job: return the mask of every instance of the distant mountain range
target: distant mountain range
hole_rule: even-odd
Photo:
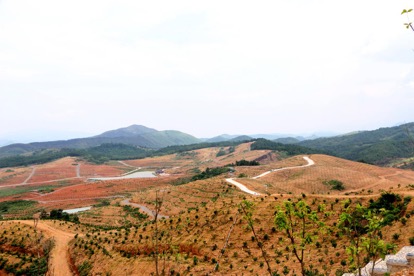
[[[4,141],[5,146],[1,147],[2,145],[0,140],[0,158],[25,154],[29,154],[40,150],[51,149],[85,149],[98,146],[109,143],[123,144],[152,149],[158,149],[169,146],[176,145],[185,145],[206,142],[211,143],[228,141],[233,142],[262,138],[270,140],[277,139],[282,139],[280,142],[289,141],[290,144],[293,141],[303,141],[303,140],[317,137],[296,137],[283,140],[289,135],[277,134],[268,134],[240,135],[231,135],[225,134],[210,138],[200,139],[188,134],[174,130],[169,130],[159,131],[155,129],[140,125],[130,125],[132,126],[107,131],[101,134],[92,137],[63,140],[41,142],[23,143],[18,143],[10,144],[10,141]]]
[[[49,149],[60,149],[64,148],[83,149],[97,146],[108,143],[124,144],[148,148],[157,149],[173,145],[182,145],[199,143],[201,140],[188,134],[174,130],[159,131],[139,125],[131,125],[129,127],[108,131],[96,136],[85,138],[81,138],[66,140],[30,143],[26,144],[21,143],[8,145],[0,148],[0,157],[4,157],[30,153],[40,150]]]
[[[174,146],[228,142],[237,142],[261,138],[284,144],[293,144],[317,150],[347,159],[382,165],[387,165],[400,158],[414,157],[414,122],[409,124],[369,131],[357,131],[339,136],[321,138],[296,136],[289,137],[278,134],[232,135],[225,134],[210,138],[200,139],[188,134],[174,130],[168,130],[160,131],[140,125],[132,125],[128,127],[107,131],[99,135],[85,138],[44,142],[39,142],[24,144],[20,143],[0,147],[0,158],[22,155],[30,155],[36,152],[47,150],[76,149],[88,149],[106,144],[101,150],[110,148],[107,144],[122,144],[134,147],[138,149],[147,149],[156,150],[170,146]],[[113,146],[110,151],[115,152],[121,146]],[[130,147],[126,150],[136,153]]]

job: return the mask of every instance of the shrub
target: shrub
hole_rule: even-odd
[[[343,183],[341,181],[337,180],[330,180],[328,181],[327,181],[322,182],[326,185],[330,186],[331,190],[336,190],[341,191],[345,189],[345,187]]]

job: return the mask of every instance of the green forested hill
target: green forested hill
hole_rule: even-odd
[[[302,154],[309,154],[324,153],[324,151],[322,150],[314,149],[294,144],[284,144],[264,139],[257,139],[257,141],[251,145],[251,149],[254,150],[272,150],[285,153],[286,154],[290,156]]]
[[[339,157],[381,165],[387,164],[397,158],[404,158],[414,156],[414,123],[410,123],[394,127],[382,128],[371,131],[364,131],[351,134],[327,138],[321,138],[313,140],[301,141],[299,145],[317,149],[323,150]]]
[[[174,145],[182,145],[198,143],[201,141],[200,140],[188,134],[178,131],[169,130],[165,131],[149,131],[139,134],[132,132],[126,135],[126,131],[118,131],[107,132],[99,136],[59,141],[40,142],[25,144],[14,144],[3,147],[0,148],[0,158],[32,153],[38,151],[50,149],[84,149],[110,143],[115,144],[123,144],[154,149],[158,149]],[[124,135],[126,136],[117,136],[115,135]]]

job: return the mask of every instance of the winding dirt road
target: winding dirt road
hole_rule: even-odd
[[[277,169],[272,169],[274,170],[267,171],[259,175],[252,178],[253,179],[257,179],[269,174],[273,172],[277,172],[280,171],[293,169],[302,168],[314,165],[315,163],[313,160],[306,156],[302,158],[308,162],[306,165],[290,167],[286,167]],[[230,178],[226,179],[226,183],[227,182],[234,185],[244,192],[245,192],[252,195],[259,196],[263,194],[256,192],[249,189],[244,185],[238,182],[233,178]]]
[[[39,221],[37,228],[45,232],[54,239],[55,243],[50,255],[49,266],[48,270],[47,275],[52,276],[70,276],[74,275],[71,271],[69,263],[68,242],[74,238],[75,234],[63,231],[52,227],[44,222]],[[20,220],[14,222],[19,222],[28,225],[33,226],[33,221],[29,220]]]

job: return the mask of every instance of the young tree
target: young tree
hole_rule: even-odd
[[[372,262],[371,275],[373,275],[376,261],[380,258],[384,258],[386,254],[387,254],[394,250],[395,246],[382,240],[382,235],[381,230],[384,226],[383,211],[376,213],[362,206],[362,205],[358,203],[354,206],[349,205],[340,216],[338,226],[341,231],[349,238],[349,244],[347,248],[347,252],[350,257],[350,261],[354,268],[357,269],[358,275],[362,275],[362,268],[367,262]]]
[[[241,210],[244,215],[244,219],[246,219],[248,226],[251,230],[259,248],[261,250],[262,256],[265,261],[267,266],[267,270],[270,276],[271,274],[272,276],[272,270],[269,263],[268,256],[264,247],[263,242],[259,237],[256,232],[254,227],[253,212],[254,208],[254,204],[249,201],[245,200],[239,205]]]
[[[315,226],[318,227],[319,233],[326,225],[320,220],[316,211],[312,211],[309,205],[304,200],[300,200],[296,202],[288,201],[284,201],[282,206],[277,208],[277,210],[274,221],[277,228],[285,232],[290,242],[292,249],[294,255],[300,264],[302,275],[307,275],[310,269],[306,268],[305,257],[306,248],[316,240],[318,236],[312,230]]]
[[[368,210],[365,216],[368,222],[366,229],[367,235],[363,239],[362,245],[367,257],[368,261],[371,261],[372,263],[371,275],[373,275],[374,270],[376,261],[380,258],[384,258],[386,254],[387,254],[394,250],[395,244],[387,243],[381,239],[382,236],[381,229],[383,226],[383,219],[379,216],[374,214]]]
[[[349,256],[350,262],[358,271],[358,275],[361,275],[361,270],[364,262],[362,257],[363,245],[363,236],[366,232],[364,225],[366,225],[366,220],[365,222],[364,215],[365,211],[362,205],[356,203],[356,206],[352,207],[349,200],[344,202],[345,207],[345,211],[340,214],[338,227],[341,231],[349,240],[349,244],[346,250]]]

